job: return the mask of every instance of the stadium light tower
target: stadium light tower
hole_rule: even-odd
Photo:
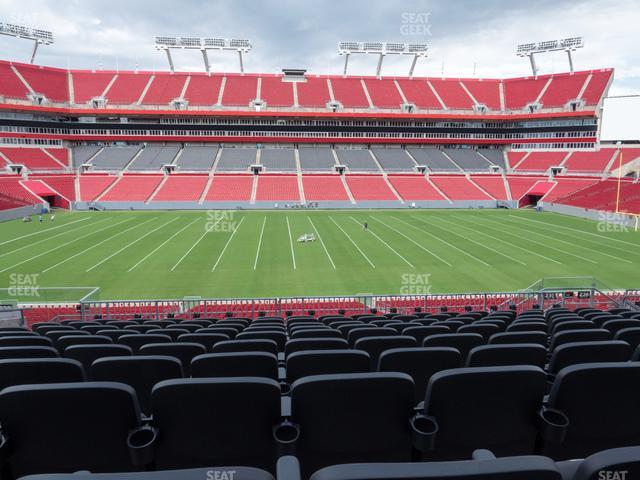
[[[252,45],[250,41],[245,39],[204,38],[198,37],[177,37],[155,36],[155,48],[160,51],[165,51],[171,71],[174,72],[174,66],[171,54],[171,49],[191,49],[200,50],[202,54],[206,72],[210,74],[210,65],[208,55],[208,50],[231,51],[237,51],[239,56],[240,71],[244,74],[243,53],[247,53],[252,49]]]
[[[409,77],[412,77],[415,66],[419,57],[427,57],[428,45],[424,44],[390,43],[384,42],[361,42],[343,41],[338,43],[338,53],[345,56],[343,75],[347,76],[348,64],[349,58],[351,54],[374,54],[379,56],[376,72],[376,76],[380,76],[383,60],[387,54],[408,55],[414,56],[409,71]]]
[[[33,28],[14,24],[0,22],[0,34],[34,41],[34,45],[30,61],[33,65],[39,45],[50,45],[54,43],[53,33],[50,31]]]
[[[534,43],[519,44],[516,49],[516,55],[522,57],[529,57],[533,75],[536,76],[538,72],[538,68],[535,61],[534,55],[538,53],[546,53],[556,51],[566,51],[568,56],[570,71],[574,71],[572,52],[584,47],[584,40],[582,36],[578,37],[571,37],[559,40],[545,41]]]

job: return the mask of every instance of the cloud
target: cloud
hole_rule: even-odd
[[[528,60],[515,57],[514,50],[518,43],[584,34],[587,47],[574,54],[576,69],[615,67],[617,74],[611,94],[640,94],[640,52],[635,47],[640,15],[637,0],[532,0],[524,3],[507,0],[462,0],[447,2],[416,0],[390,2],[385,0],[312,0],[218,0],[214,1],[122,0],[71,0],[56,2],[49,0],[0,0],[1,19],[53,29],[57,44],[40,49],[37,60],[41,64],[77,68],[116,68],[167,69],[165,56],[153,48],[154,35],[216,36],[252,39],[254,50],[244,59],[247,71],[274,72],[284,68],[306,68],[315,73],[341,73],[343,59],[337,55],[336,45],[339,40],[422,42],[430,44],[429,59],[418,63],[415,75],[499,77],[530,75]],[[29,57],[31,46],[26,42],[0,37],[2,59],[24,61]],[[560,52],[538,56],[538,63],[543,73],[568,70],[566,55]],[[231,53],[211,53],[211,62],[216,71],[238,71],[237,57]],[[350,74],[371,74],[375,71],[376,57],[354,56],[350,61]],[[177,69],[202,69],[198,52],[175,52],[174,59]],[[406,75],[410,58],[389,58],[384,61],[383,74]],[[406,28],[407,18],[416,18],[424,14],[428,15],[428,29]]]

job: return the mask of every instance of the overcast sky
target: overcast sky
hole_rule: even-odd
[[[637,46],[640,21],[640,0],[451,0],[447,1],[349,0],[56,0],[0,0],[0,20],[53,30],[56,41],[55,45],[41,48],[36,63],[55,66],[94,69],[168,69],[165,55],[153,48],[154,35],[231,37],[251,39],[254,49],[245,59],[246,72],[276,72],[283,68],[305,68],[314,73],[340,73],[343,59],[337,55],[336,45],[339,40],[424,42],[430,45],[429,59],[417,66],[416,75],[463,77],[497,77],[530,75],[529,61],[514,56],[515,45],[520,43],[584,35],[586,47],[573,55],[576,69],[615,67],[616,73],[612,95],[640,94],[640,50]],[[31,44],[8,37],[0,37],[1,58],[23,62],[29,58]],[[538,63],[542,74],[569,70],[565,53],[560,52],[539,56]],[[200,52],[175,52],[174,59],[178,70],[203,70]],[[218,53],[211,55],[213,70],[237,71],[238,67],[236,54]],[[371,74],[375,72],[376,57],[359,56],[350,62],[350,74]],[[407,74],[410,58],[386,58],[382,74]]]

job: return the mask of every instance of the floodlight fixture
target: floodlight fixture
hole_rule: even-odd
[[[426,57],[428,52],[428,45],[419,43],[410,44],[404,43],[380,42],[364,42],[342,41],[338,43],[338,53],[345,56],[343,75],[347,76],[348,64],[349,58],[351,54],[373,54],[379,56],[376,72],[376,76],[380,76],[383,60],[386,54],[409,55],[414,56],[409,71],[409,77],[412,77],[413,73],[418,57]]]
[[[50,45],[54,43],[53,33],[50,31],[8,23],[0,22],[0,34],[30,40],[34,42],[30,63],[33,65],[39,45]]]
[[[243,53],[249,53],[252,49],[251,40],[243,39],[210,38],[206,37],[183,37],[155,36],[155,48],[160,51],[165,51],[171,71],[175,71],[173,61],[171,54],[171,49],[188,49],[201,50],[206,72],[210,74],[210,65],[208,55],[208,50],[229,51],[236,51],[239,56],[240,71],[244,73]]]
[[[529,57],[533,75],[537,75],[538,69],[535,60],[534,55],[540,53],[546,53],[556,51],[566,51],[568,58],[571,73],[574,71],[572,52],[584,47],[584,39],[581,35],[557,40],[551,40],[534,43],[519,44],[516,48],[516,55],[522,57]]]

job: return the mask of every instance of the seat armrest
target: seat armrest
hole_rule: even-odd
[[[278,480],[300,480],[301,476],[300,467],[298,459],[294,456],[290,455],[286,455],[279,458],[277,462],[276,471],[276,475]]]

